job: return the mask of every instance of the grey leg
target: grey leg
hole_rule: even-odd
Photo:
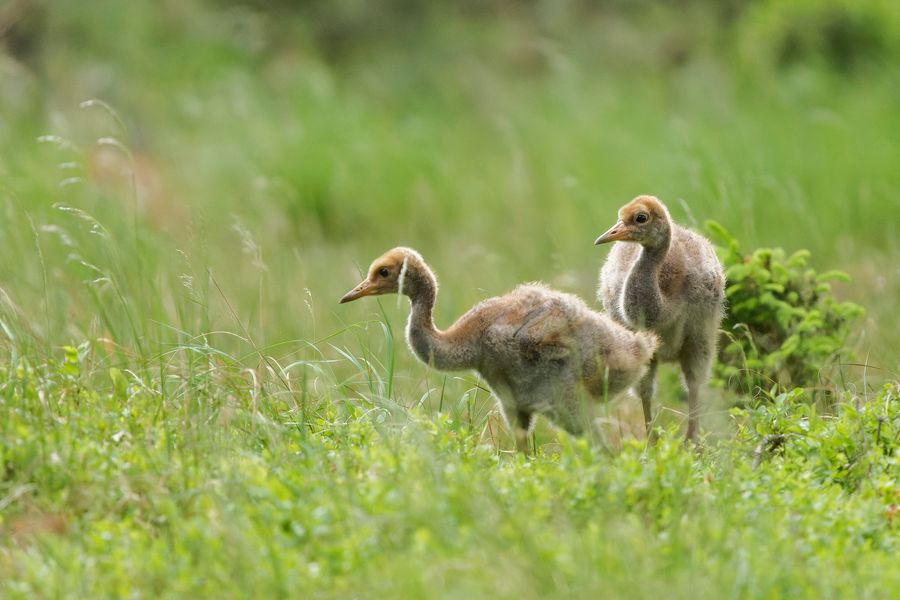
[[[680,362],[688,393],[688,422],[686,436],[686,442],[694,442],[699,432],[700,405],[703,387],[708,379],[712,360],[711,345],[707,343],[702,342],[685,346]]]
[[[654,357],[649,364],[646,372],[638,384],[638,391],[642,404],[646,430],[649,436],[651,432],[652,416],[652,400],[655,393],[656,383],[657,361]]]
[[[532,416],[531,411],[519,410],[520,403],[518,398],[510,387],[500,382],[496,382],[493,387],[495,396],[499,402],[500,411],[515,440],[517,451],[528,454],[528,432],[532,423]]]
[[[689,410],[687,431],[684,439],[688,442],[695,441],[699,428],[699,419],[700,393],[701,383],[695,379],[687,379],[688,397],[688,410]]]
[[[528,436],[533,420],[533,414],[529,412],[519,410],[516,414],[516,422],[513,426],[516,442],[517,450],[525,454],[529,454]]]

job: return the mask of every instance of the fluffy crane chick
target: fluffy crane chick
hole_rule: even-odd
[[[689,417],[686,438],[693,441],[698,431],[701,388],[707,382],[715,351],[717,330],[723,316],[725,279],[722,267],[709,240],[674,223],[663,203],[653,196],[639,196],[620,209],[618,222],[596,240],[596,244],[615,242],[601,270],[598,296],[606,311],[619,322],[636,331],[650,331],[658,335],[660,345],[638,387],[648,431],[652,420],[651,404],[654,393],[657,363],[661,361],[676,361],[680,364],[688,392]]]
[[[414,355],[423,362],[440,371],[475,370],[485,379],[498,399],[505,419],[515,432],[518,450],[527,451],[527,435],[536,414],[544,414],[554,423],[574,434],[581,434],[587,421],[586,400],[609,399],[637,382],[645,370],[658,345],[655,335],[644,332],[632,332],[600,313],[590,310],[583,301],[575,296],[554,291],[541,284],[521,285],[505,295],[488,299],[478,304],[443,332],[434,325],[432,314],[438,289],[436,277],[419,254],[410,248],[398,247],[387,252],[373,262],[365,279],[341,299],[342,304],[365,296],[399,293],[407,296],[412,304],[406,332],[407,341]]]

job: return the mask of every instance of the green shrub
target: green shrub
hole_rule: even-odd
[[[717,245],[717,251],[724,266],[727,280],[726,288],[727,312],[723,325],[726,337],[720,347],[716,375],[729,388],[745,393],[760,389],[769,389],[774,385],[784,388],[819,386],[826,366],[843,351],[852,321],[863,314],[863,309],[854,303],[837,301],[831,291],[829,280],[848,280],[848,275],[838,271],[817,272],[808,266],[809,252],[801,249],[788,257],[782,248],[760,248],[748,256],[742,252],[737,241],[719,223],[707,222],[707,228]]]

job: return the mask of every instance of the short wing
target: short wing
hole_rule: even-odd
[[[500,346],[504,354],[510,353],[525,365],[535,365],[547,362],[564,360],[572,354],[575,344],[572,325],[565,309],[557,299],[538,299],[527,306],[521,306],[519,310],[511,310],[495,321],[492,330],[494,343]]]

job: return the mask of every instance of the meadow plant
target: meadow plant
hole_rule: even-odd
[[[744,394],[762,390],[830,386],[833,367],[847,360],[849,353],[846,343],[852,323],[865,312],[855,303],[838,301],[833,295],[829,281],[850,279],[845,273],[833,270],[820,273],[809,266],[810,252],[801,249],[788,256],[782,248],[760,248],[748,254],[741,250],[738,241],[719,224],[709,221],[706,226],[717,245],[717,251],[725,268],[727,312],[723,325],[724,337],[720,346],[716,375],[727,387]]]

